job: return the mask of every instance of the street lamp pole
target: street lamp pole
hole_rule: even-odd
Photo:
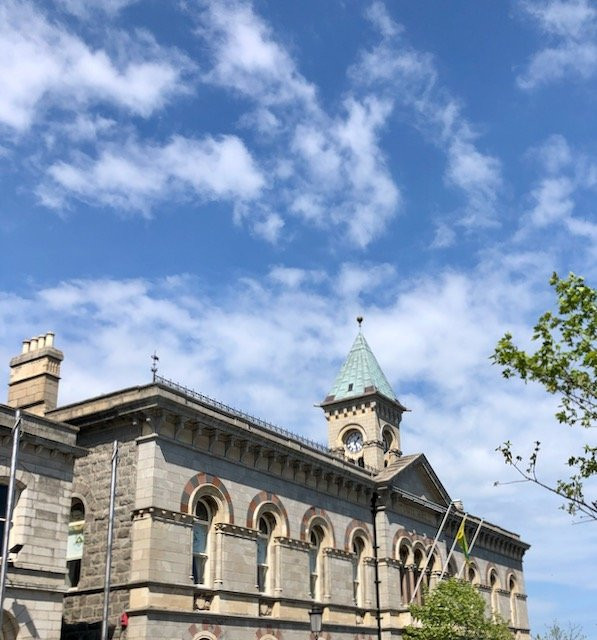
[[[3,621],[4,603],[6,582],[9,560],[9,540],[13,514],[16,480],[16,471],[18,463],[19,446],[19,442],[21,434],[21,425],[22,419],[21,412],[18,408],[15,413],[15,422],[11,432],[13,438],[8,492],[3,534],[2,545],[2,555],[0,571],[0,634],[2,629]]]
[[[320,634],[322,629],[322,616],[323,610],[321,606],[314,604],[309,612],[310,621],[310,625],[311,631],[314,637],[314,640],[318,640]]]

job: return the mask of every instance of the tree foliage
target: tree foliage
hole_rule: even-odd
[[[566,628],[559,626],[561,625],[555,620],[550,627],[549,627],[544,635],[537,634],[534,638],[534,640],[587,640],[586,636],[582,631],[581,627],[569,623]]]
[[[495,617],[491,619],[486,616],[486,605],[478,590],[469,583],[453,578],[441,582],[427,594],[423,605],[411,605],[410,610],[415,622],[404,630],[404,637],[415,640],[512,640],[512,635],[504,621]]]
[[[583,278],[572,274],[563,280],[554,272],[550,281],[557,295],[557,312],[548,311],[541,316],[534,328],[532,339],[537,345],[536,351],[528,353],[515,345],[511,334],[507,333],[498,343],[492,357],[493,362],[501,366],[504,378],[518,377],[526,382],[533,381],[542,384],[546,391],[559,397],[561,403],[555,416],[560,424],[590,428],[597,427],[597,291],[586,284]],[[512,443],[508,441],[498,448],[504,456],[506,462],[514,467],[523,478],[565,498],[565,508],[572,514],[579,512],[593,519],[597,519],[597,500],[585,496],[585,480],[597,474],[597,447],[587,443],[581,452],[568,458],[567,463],[571,469],[570,476],[551,485],[541,480],[537,474],[537,461],[541,446],[541,442],[535,442],[534,449],[526,462],[512,451]]]

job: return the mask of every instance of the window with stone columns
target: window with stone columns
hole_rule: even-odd
[[[493,614],[499,613],[498,606],[498,591],[499,585],[497,573],[495,569],[491,569],[489,573],[490,599],[491,610]]]
[[[476,586],[480,584],[479,573],[475,564],[471,562],[466,569],[466,578],[471,584]]]
[[[320,521],[310,527],[309,540],[310,545],[309,552],[309,589],[310,597],[318,601],[322,601],[324,594],[324,579],[325,565],[323,551],[324,543],[328,537],[327,532],[323,525]]]
[[[414,549],[413,558],[413,577],[412,581],[415,586],[417,585],[422,571],[425,564],[425,555],[423,550],[419,547]],[[423,598],[422,584],[416,592],[415,602],[421,605]],[[412,592],[411,595],[412,598]]]
[[[518,622],[517,599],[517,595],[518,591],[517,584],[515,577],[511,575],[508,581],[508,586],[510,593],[510,622],[511,626],[517,626]]]
[[[275,516],[269,512],[265,512],[259,517],[258,524],[257,551],[257,588],[260,593],[271,593],[273,590],[273,585],[274,573],[273,569],[274,559],[273,538],[277,523]]]
[[[85,528],[85,508],[82,501],[75,497],[71,502],[66,559],[67,559],[67,587],[74,588],[78,586],[80,579],[84,544]]]
[[[353,560],[353,594],[354,604],[359,607],[364,607],[365,599],[365,567],[364,563],[365,549],[365,542],[361,536],[355,535],[352,544],[352,551],[354,555]]]
[[[210,496],[205,495],[197,498],[194,509],[193,535],[192,542],[192,575],[194,583],[198,585],[208,585],[211,580],[211,574],[210,551],[213,544],[213,527],[218,508],[216,501]]]
[[[404,540],[399,546],[399,551],[398,555],[400,562],[400,575],[401,597],[403,605],[408,605],[412,593],[411,586],[411,579],[412,569],[410,566],[410,560],[411,550],[407,543]]]

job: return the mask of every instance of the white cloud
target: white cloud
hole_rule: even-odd
[[[136,3],[139,0],[54,0],[55,3],[64,10],[80,18],[88,19],[98,13],[103,13],[109,16],[113,16],[128,6]]]
[[[117,145],[106,146],[95,159],[81,155],[73,163],[57,162],[48,169],[48,179],[38,192],[42,200],[47,206],[62,206],[67,196],[73,196],[85,201],[127,210],[149,213],[155,203],[169,197],[192,195],[205,200],[225,199],[241,201],[254,198],[258,195],[264,183],[261,173],[241,140],[235,136],[207,137],[199,140],[175,136],[167,143],[163,145],[142,144],[132,140],[123,146]]]
[[[539,148],[531,150],[531,155],[534,155],[544,166],[547,172],[552,173],[556,173],[568,166],[571,162],[573,158],[571,149],[563,135],[555,134],[547,139]]]
[[[433,240],[430,246],[433,249],[438,249],[450,247],[455,243],[456,237],[455,229],[440,221],[435,224],[435,231]]]
[[[448,150],[448,165],[445,178],[451,183],[460,188],[468,195],[468,209],[464,220],[464,224],[476,225],[491,224],[495,222],[495,205],[501,184],[501,167],[499,162],[496,158],[483,154],[469,141],[458,136],[451,141]]]
[[[280,215],[274,212],[266,212],[261,216],[255,218],[252,223],[252,227],[255,234],[261,237],[272,244],[276,244],[278,241],[284,227],[284,221]]]
[[[314,85],[304,78],[286,47],[276,39],[270,27],[254,11],[250,3],[236,2],[225,4],[208,2],[198,17],[199,31],[211,54],[212,66],[204,75],[205,80],[239,94],[249,101],[252,110],[241,119],[243,124],[256,124],[265,135],[273,154],[275,189],[266,193],[261,207],[299,216],[304,222],[323,228],[340,227],[347,229],[347,238],[356,246],[364,247],[381,234],[390,220],[397,214],[401,200],[400,192],[389,171],[380,142],[380,133],[391,112],[391,102],[371,95],[362,97],[350,94],[345,98],[340,114],[329,114],[320,105]],[[288,157],[289,145],[295,157]]]
[[[380,32],[381,40],[376,46],[362,53],[357,64],[353,66],[350,73],[355,82],[364,86],[376,87],[385,95],[408,108],[413,115],[415,124],[448,156],[445,176],[446,182],[461,190],[466,198],[465,212],[459,223],[468,227],[483,226],[496,223],[495,205],[502,183],[500,163],[498,159],[479,150],[476,144],[477,137],[468,121],[463,117],[459,103],[440,84],[432,56],[425,52],[417,51],[406,42],[404,29],[392,20],[381,2],[374,2],[367,13],[371,22]]]
[[[44,108],[50,105],[57,105],[67,111],[83,108],[92,103],[108,103],[145,118],[161,107],[176,93],[185,90],[181,76],[190,67],[190,63],[180,52],[159,47],[149,34],[140,32],[132,36],[121,33],[112,34],[119,53],[111,54],[107,49],[93,48],[56,21],[49,21],[33,3],[6,0],[0,7],[0,124],[14,131],[23,132],[29,128]]]
[[[97,115],[78,114],[74,120],[61,125],[56,126],[58,134],[64,134],[74,142],[95,141],[107,133],[113,131],[117,124],[115,120]]]
[[[383,286],[386,285],[392,288],[396,278],[396,268],[389,264],[369,265],[347,263],[342,265],[336,279],[336,286],[338,295],[342,297],[357,300],[360,298],[363,293],[368,294],[373,291],[378,290]]]
[[[587,240],[589,252],[597,252],[597,225],[588,218],[594,214],[590,204],[582,206],[582,195],[586,192],[594,189],[597,184],[595,179],[596,163],[583,153],[571,148],[566,139],[560,135],[552,135],[540,146],[530,150],[529,155],[537,160],[544,173],[530,193],[532,205],[522,219],[518,239],[527,239],[530,233],[550,226],[564,228],[568,233]]]
[[[349,239],[357,246],[365,247],[383,231],[390,219],[395,216],[401,201],[401,195],[387,168],[385,158],[379,146],[380,129],[385,123],[390,113],[391,107],[389,103],[370,96],[360,101],[354,98],[347,99],[344,104],[346,114],[327,122],[325,127],[322,121],[297,125],[293,139],[293,150],[297,153],[296,166],[301,171],[302,179],[298,181],[292,195],[291,210],[299,214],[307,220],[315,220],[324,223],[328,221],[347,227]]]
[[[545,226],[568,218],[572,213],[574,206],[571,196],[574,190],[574,186],[570,179],[563,177],[559,178],[547,178],[542,181],[538,188],[531,193],[536,203],[531,212],[531,219],[534,225],[539,226]]]
[[[549,0],[527,1],[521,3],[523,9],[538,22],[540,27],[546,32],[555,35],[577,39],[582,38],[593,30],[594,23],[597,18],[597,9],[586,0]]]
[[[283,265],[279,265],[270,269],[268,276],[271,281],[284,287],[290,289],[296,289],[302,286],[321,283],[326,280],[326,275],[323,271],[317,270],[310,270],[293,267],[287,267]]]
[[[210,49],[214,63],[205,80],[232,89],[258,100],[262,106],[271,106],[282,103],[287,104],[298,101],[302,107],[311,105],[315,102],[316,91],[314,85],[308,82],[297,70],[294,62],[283,45],[275,41],[268,25],[255,14],[250,4],[242,2],[221,3],[208,1],[204,3],[204,9],[200,18],[199,31]]]
[[[553,43],[533,54],[524,73],[517,78],[518,84],[522,89],[530,90],[549,83],[572,77],[579,77],[584,80],[591,78],[597,72],[597,9],[586,0],[541,0],[521,2],[521,7],[536,23],[539,29]]]

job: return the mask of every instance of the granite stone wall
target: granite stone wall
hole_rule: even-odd
[[[75,478],[72,495],[79,497],[85,505],[85,535],[80,582],[76,588],[69,590],[65,599],[64,616],[66,625],[81,622],[92,623],[102,619],[103,591],[105,569],[112,453],[113,447],[112,439],[95,444],[85,458],[78,460],[75,466]],[[129,580],[131,567],[131,516],[134,506],[137,471],[137,446],[134,439],[135,433],[129,433],[126,440],[119,442],[119,453],[116,490],[111,578],[112,589],[109,608],[110,622],[116,624],[120,615],[129,606],[129,593],[126,584]],[[99,439],[97,434],[90,434],[81,438],[88,441]]]

